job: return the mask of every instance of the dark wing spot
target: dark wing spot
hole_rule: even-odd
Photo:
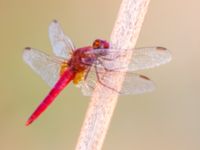
[[[25,47],[25,50],[31,50],[31,47]]]
[[[166,48],[162,47],[157,47],[157,50],[168,50]]]
[[[139,75],[140,77],[146,80],[151,80],[149,78],[143,75]]]
[[[57,23],[59,22],[55,19],[51,22]]]

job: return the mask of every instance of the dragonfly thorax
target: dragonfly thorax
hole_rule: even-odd
[[[99,39],[96,39],[91,46],[80,48],[74,51],[72,56],[71,59],[68,64],[77,72],[81,72],[86,70],[93,65],[98,58],[98,57],[107,55],[107,50],[109,47],[109,43],[107,41]]]
[[[88,47],[80,48],[73,52],[73,54],[71,60],[68,62],[69,66],[70,66],[75,70],[73,71],[80,72],[87,70],[90,65],[92,65],[93,62],[85,62],[83,61],[84,59],[91,60],[93,56],[92,55],[87,53],[87,51],[93,50],[92,49],[92,47],[90,46]]]
[[[97,61],[98,57],[103,56],[107,54],[107,49],[109,48],[109,44],[107,41],[98,39],[94,41],[92,46],[88,46],[86,47],[80,48],[74,51],[71,58],[67,63],[68,64],[64,63],[63,64],[61,67],[60,75],[61,73],[61,76],[63,72],[69,67],[71,67],[76,73],[76,75],[74,79],[74,83],[76,84],[83,79],[85,72]]]

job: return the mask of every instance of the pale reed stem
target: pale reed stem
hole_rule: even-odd
[[[98,84],[93,93],[85,118],[76,147],[76,150],[101,150],[103,143],[105,137],[109,126],[110,121],[112,117],[115,107],[117,103],[118,93],[111,90]],[[127,49],[134,48],[139,35],[139,34],[150,0],[123,0],[121,5],[117,19],[115,23],[114,28],[111,35],[111,44],[112,48],[121,49]],[[114,86],[116,89],[120,89],[125,75],[124,73],[105,73],[105,76],[114,82]],[[128,65],[131,53],[124,60]]]

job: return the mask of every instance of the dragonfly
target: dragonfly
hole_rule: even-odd
[[[39,50],[29,47],[25,47],[23,54],[23,59],[37,74],[41,76],[44,81],[51,87],[50,91],[44,99],[28,119],[26,123],[27,127],[29,125],[40,116],[55,99],[62,90],[71,82],[79,88],[80,88],[84,96],[90,96],[95,88],[96,84],[98,83],[103,86],[110,90],[117,92],[121,95],[134,94],[138,94],[152,91],[155,87],[153,82],[147,77],[143,75],[136,73],[136,71],[149,68],[152,68],[168,62],[171,60],[171,56],[170,51],[163,47],[152,47],[132,49],[117,49],[105,40],[100,39],[96,39],[91,45],[79,48],[76,48],[71,40],[64,32],[61,26],[57,20],[55,20],[50,23],[48,31],[49,33],[49,37],[52,47],[54,55],[49,55]],[[110,79],[103,74],[106,72],[126,72],[125,78],[121,89],[119,90],[115,89]],[[122,59],[131,51],[132,53],[129,64],[125,63]]]

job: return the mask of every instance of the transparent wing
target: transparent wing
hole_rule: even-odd
[[[98,76],[99,74],[100,78],[103,77],[102,84],[109,89],[119,92],[120,95],[137,94],[141,94],[146,92],[150,92],[154,90],[155,89],[155,85],[154,84],[148,77],[141,75],[129,72],[126,73],[125,79],[123,83],[122,88],[120,91],[117,91],[114,86],[113,87],[115,81],[114,80],[110,80],[110,78],[106,78],[102,75],[100,74],[104,72],[98,72]],[[82,92],[85,96],[89,96],[92,94],[97,82],[99,82],[99,80],[97,78],[95,69],[91,70],[90,71],[86,79],[79,84],[78,87],[80,87]]]
[[[128,71],[134,71],[151,68],[164,64],[170,61],[171,59],[171,53],[166,48],[160,47],[149,47],[147,48],[143,48],[128,50],[121,50],[107,49],[107,54],[106,56],[100,57],[99,58],[99,66],[107,68],[109,70]],[[131,59],[129,65],[125,62],[123,61],[124,59],[123,58],[130,54],[130,51],[132,51],[132,54]],[[106,49],[101,50],[104,51],[106,50]]]
[[[54,20],[49,26],[49,37],[51,44],[53,48],[53,50],[56,56],[62,57],[64,58],[68,58],[69,53],[73,50],[75,49],[75,48],[72,42],[69,37],[66,36],[63,31],[59,23],[57,22],[59,21]]]
[[[168,63],[171,59],[171,55],[170,51],[165,48],[161,47],[152,47],[148,48],[141,48],[133,50],[133,54],[129,66],[128,65],[129,70],[139,70],[143,69],[152,68],[158,66],[162,64]]]
[[[38,74],[42,77],[42,78],[49,86],[53,87],[56,82],[59,78],[60,69],[61,63],[65,60],[59,59],[60,58],[50,56],[38,50],[31,48],[25,48],[24,52],[23,53],[23,58],[26,63]]]
[[[127,72],[125,76],[124,82],[123,82],[121,90],[120,89],[119,94],[123,95],[134,94],[141,94],[146,92],[150,92],[154,90],[155,88],[154,84],[148,77],[131,72]],[[105,78],[104,76],[104,83],[105,83],[111,88],[115,88],[114,86],[116,81],[112,80],[109,79],[111,78]]]
[[[136,74],[129,72],[128,72],[125,77],[125,79],[123,83],[122,88],[120,92],[121,93],[124,95],[131,94],[140,94],[153,91],[155,89],[155,85],[154,85],[153,81],[152,81],[147,77],[142,75]]]

